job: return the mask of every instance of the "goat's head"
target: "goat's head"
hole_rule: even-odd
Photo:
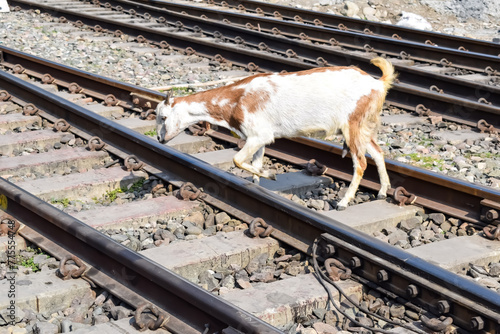
[[[176,125],[178,122],[175,121],[175,116],[172,112],[172,106],[173,100],[172,95],[172,91],[169,91],[166,96],[166,99],[158,104],[155,111],[156,117],[156,124],[157,138],[160,143],[164,143],[171,139],[179,133],[183,129],[179,129]]]

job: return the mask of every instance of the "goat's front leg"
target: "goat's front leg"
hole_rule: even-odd
[[[262,170],[264,157],[265,146],[262,146],[262,147],[258,149],[256,153],[253,155],[252,162],[252,166],[257,170]],[[255,173],[253,176],[253,181],[255,184],[259,184],[260,178]]]
[[[353,177],[346,193],[342,199],[338,204],[336,209],[339,211],[346,209],[349,203],[354,197],[359,185],[362,178],[367,165],[366,159],[364,154],[359,154],[359,150],[358,152],[351,152],[353,163],[354,168]]]
[[[246,142],[242,149],[234,156],[233,160],[236,166],[240,168],[248,171],[254,174],[254,182],[257,177],[262,177],[272,179],[276,179],[275,174],[268,171],[264,171],[262,168],[262,163],[265,143],[261,141],[254,138],[247,138]],[[252,157],[257,160],[250,164],[245,162]]]

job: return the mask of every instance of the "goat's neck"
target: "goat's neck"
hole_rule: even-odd
[[[227,115],[223,115],[222,106],[211,103],[210,99],[202,93],[199,93],[194,95],[178,98],[175,99],[174,109],[179,118],[179,123],[181,127],[187,127],[200,122],[206,122],[229,129],[239,134],[240,134],[239,129],[236,129],[228,123],[227,116],[230,116],[231,112]]]

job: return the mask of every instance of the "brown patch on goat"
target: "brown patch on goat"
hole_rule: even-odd
[[[363,159],[360,159],[360,156],[358,156],[359,166],[356,170],[356,172],[359,177],[363,177],[364,173],[365,169],[366,171],[367,164],[366,159],[363,154]]]
[[[349,142],[347,143],[351,151],[351,153],[357,157],[361,171],[357,170],[358,174],[362,175],[367,166],[365,155],[366,147],[372,141],[380,151],[380,149],[377,144],[371,138],[377,127],[379,115],[379,107],[381,104],[380,100],[383,100],[383,96],[378,90],[372,90],[370,94],[362,96],[358,101],[355,110],[350,114],[348,122],[349,126]]]
[[[244,105],[250,114],[258,110],[260,105],[264,104],[270,97],[270,93],[265,91],[259,92],[252,92],[245,94],[245,88],[237,88],[238,86],[247,84],[251,81],[258,77],[265,77],[273,74],[271,73],[264,73],[251,76],[226,86],[213,89],[188,96],[175,98],[172,108],[177,103],[183,102],[190,103],[203,103],[209,115],[218,121],[225,121],[233,128],[239,130],[244,120],[244,112],[242,108]],[[219,102],[226,100],[224,105],[219,105]]]
[[[199,103],[204,105],[209,115],[217,121],[225,121],[231,127],[239,131],[244,120],[244,106],[248,113],[255,113],[264,105],[268,102],[273,92],[277,90],[276,84],[270,81],[267,83],[271,86],[271,91],[263,90],[249,92],[238,86],[245,86],[255,79],[275,75],[275,73],[261,73],[243,79],[226,86],[213,89],[188,96],[175,98],[172,107],[181,102],[190,103]],[[364,75],[369,75],[357,67],[349,66],[336,66],[334,67],[321,67],[297,72],[281,73],[276,75],[283,76],[293,75],[300,76],[311,75],[315,73],[348,70],[350,69],[355,70]],[[224,100],[226,100],[224,106],[219,103]]]
[[[371,144],[375,149],[378,152],[382,154],[383,152],[383,151],[380,147],[375,141],[374,139],[371,139]]]
[[[245,106],[246,106],[247,111],[250,113],[254,113],[259,110],[259,107],[267,103],[267,102],[270,98],[270,95],[268,91],[253,91],[248,93],[241,96],[240,101],[240,105]]]

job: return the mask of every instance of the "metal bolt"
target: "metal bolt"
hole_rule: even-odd
[[[446,300],[439,300],[437,304],[438,311],[442,314],[449,313],[451,308],[449,302]]]
[[[357,268],[361,267],[361,259],[355,256],[351,258],[350,263],[351,268]]]
[[[484,320],[479,316],[475,316],[477,317],[473,317],[470,322],[473,330],[480,330],[484,329]]]
[[[377,278],[379,282],[384,282],[388,280],[389,279],[389,275],[387,271],[383,269],[380,269],[377,274]]]
[[[496,210],[492,209],[491,209],[486,212],[485,217],[488,222],[491,222],[499,218],[499,214]]]
[[[334,254],[335,252],[335,246],[330,244],[326,244],[323,249],[323,255],[325,256],[329,256]]]
[[[408,286],[406,290],[406,294],[410,297],[413,298],[417,297],[419,293],[419,289],[416,285],[412,284],[408,285]]]

